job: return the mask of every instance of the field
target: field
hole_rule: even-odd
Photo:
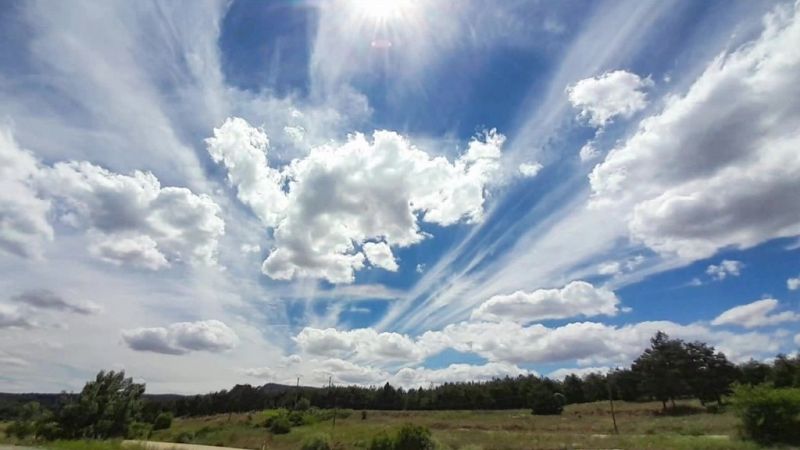
[[[526,410],[502,411],[368,411],[366,419],[362,420],[360,411],[350,411],[348,417],[337,417],[335,429],[330,420],[292,428],[290,434],[272,435],[262,426],[267,413],[259,412],[180,419],[176,419],[170,429],[155,432],[151,440],[226,446],[251,449],[298,449],[307,437],[323,433],[329,435],[340,449],[366,448],[371,438],[383,430],[391,433],[406,422],[427,426],[442,448],[457,449],[633,449],[753,449],[762,448],[753,443],[740,440],[737,436],[737,418],[728,412],[714,414],[705,412],[694,401],[679,404],[685,415],[660,416],[661,403],[631,403],[617,402],[618,435],[614,435],[607,402],[567,406],[562,416],[533,416]],[[86,448],[60,443],[51,448]]]
[[[533,416],[526,410],[504,411],[368,411],[366,420],[362,420],[359,410],[344,418],[337,418],[335,429],[329,421],[293,428],[289,434],[273,436],[258,424],[263,423],[264,413],[238,414],[175,420],[171,429],[154,433],[153,440],[177,441],[180,435],[192,436],[191,442],[196,443],[258,449],[263,445],[271,449],[297,449],[307,437],[322,433],[327,434],[342,448],[365,448],[371,437],[384,430],[390,433],[405,423],[414,423],[428,427],[437,441],[445,448],[460,449],[562,449],[585,448],[688,449],[747,449],[760,448],[755,444],[739,440],[736,435],[737,419],[729,412],[714,414],[703,412],[696,403],[687,402],[682,405],[688,414],[677,416],[659,416],[660,403],[616,403],[619,435],[614,435],[607,402],[567,406],[562,416]]]

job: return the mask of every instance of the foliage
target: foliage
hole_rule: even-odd
[[[270,421],[268,428],[271,433],[276,434],[285,434],[290,432],[292,425],[287,415],[282,415],[274,418]]]
[[[128,435],[129,428],[138,415],[141,409],[141,398],[145,389],[144,384],[133,383],[132,378],[125,378],[125,373],[111,371],[107,372],[101,371],[94,380],[87,383],[76,401],[67,404],[61,411],[58,420],[63,438],[105,438]]]
[[[153,425],[143,422],[134,422],[128,427],[128,432],[126,437],[130,439],[147,439],[150,435],[153,430]]]
[[[330,441],[330,437],[326,434],[317,434],[306,439],[303,443],[301,447],[302,450],[331,450],[332,446]]]
[[[307,398],[303,397],[297,401],[297,402],[294,409],[297,411],[307,411],[311,407],[311,403]]]
[[[429,429],[419,425],[410,424],[406,424],[401,427],[396,436],[394,450],[431,450],[436,448]]]
[[[743,432],[745,436],[760,442],[782,442],[797,439],[800,428],[800,421],[798,417],[800,413],[800,388],[775,388],[766,384],[756,386],[742,385],[734,386],[733,405],[735,410],[742,420]]]
[[[537,415],[557,415],[562,413],[563,409],[563,404],[557,395],[552,391],[543,385],[539,385],[531,392],[531,402],[532,414]]]
[[[369,450],[394,450],[395,446],[395,439],[384,431],[382,431],[374,436],[371,441],[369,445]]]
[[[168,412],[163,412],[157,415],[153,423],[153,430],[161,430],[170,428],[172,423],[173,417],[172,413]]]

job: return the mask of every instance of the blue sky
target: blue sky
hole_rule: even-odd
[[[629,365],[656,331],[713,344],[737,362],[796,352],[800,341],[800,102],[800,5],[789,1],[646,1],[582,2],[413,0],[321,1],[96,3],[9,2],[0,6],[0,35],[7,44],[0,56],[0,379],[3,391],[72,391],[100,368],[125,369],[155,392],[197,393],[241,383],[290,382],[300,375],[304,383],[396,384],[407,387],[529,373],[557,376]]]

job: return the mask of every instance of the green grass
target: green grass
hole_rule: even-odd
[[[680,402],[688,414],[677,416],[660,416],[661,403],[616,403],[619,435],[614,435],[607,402],[567,406],[562,416],[532,416],[528,410],[498,411],[368,411],[366,420],[362,420],[358,410],[344,418],[338,417],[334,429],[330,420],[293,428],[287,435],[273,435],[262,425],[269,411],[191,418],[177,418],[171,429],[154,432],[151,440],[177,442],[182,438],[196,444],[228,446],[249,449],[267,448],[277,450],[299,449],[305,438],[323,433],[330,435],[337,449],[364,449],[373,436],[384,430],[393,434],[403,423],[414,423],[428,427],[441,448],[472,450],[506,449],[510,450],[595,448],[646,449],[748,450],[763,448],[753,443],[740,440],[737,436],[738,419],[730,412],[712,414],[704,412],[696,402]],[[94,447],[82,442],[56,442],[47,446],[55,450],[114,450],[120,447],[117,442],[97,443]]]

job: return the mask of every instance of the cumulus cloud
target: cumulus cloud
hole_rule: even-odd
[[[786,282],[787,286],[787,289],[792,290],[796,290],[800,289],[800,276],[796,277],[788,278]]]
[[[571,317],[582,316],[588,317],[600,315],[615,316],[618,311],[619,298],[612,291],[602,288],[596,288],[592,284],[582,281],[574,281],[559,289],[541,289],[530,292],[518,291],[509,295],[498,295],[491,298],[472,311],[472,320],[509,321],[524,323],[550,319],[562,319]]]
[[[520,174],[524,177],[531,178],[536,176],[540,172],[543,167],[543,165],[539,163],[523,163],[518,166],[518,170]]]
[[[373,329],[369,328],[341,331],[333,328],[321,329],[306,327],[293,338],[303,352],[314,355],[337,358],[346,358],[359,361],[387,363],[392,362],[401,362],[405,363],[420,361],[424,356],[423,352],[412,339],[405,335],[391,332],[377,332]]]
[[[174,323],[166,327],[139,328],[122,331],[122,337],[125,343],[133,350],[175,355],[185,354],[194,351],[220,352],[232,349],[238,345],[239,339],[235,332],[222,322],[217,320],[207,320],[203,321]]]
[[[62,162],[42,171],[39,177],[41,188],[57,201],[61,219],[66,223],[88,229],[92,241],[91,252],[101,259],[118,264],[129,264],[153,270],[167,266],[172,262],[215,264],[218,241],[224,233],[224,223],[220,216],[220,208],[208,195],[196,195],[186,188],[174,187],[162,187],[153,173],[136,171],[129,175],[118,174],[87,162]]]
[[[85,315],[91,315],[99,312],[100,308],[97,304],[87,301],[80,302],[68,300],[57,294],[47,289],[40,289],[36,290],[29,290],[10,298],[15,302],[35,308],[40,309],[53,310],[70,312]]]
[[[431,369],[423,367],[409,368],[403,368],[399,370],[392,376],[391,381],[393,385],[409,388],[427,387],[431,385],[439,385],[450,382],[484,382],[499,378],[520,376],[534,373],[513,364],[491,362],[481,365],[459,364],[452,364],[444,368],[436,369]]]
[[[376,243],[372,242],[368,242],[363,245],[364,253],[367,259],[373,266],[382,268],[391,271],[398,271],[398,266],[390,247],[384,242],[380,242]]]
[[[588,142],[582,146],[579,152],[579,157],[582,162],[585,162],[593,160],[600,156],[600,152],[595,146],[594,142]]]
[[[617,210],[628,211],[628,226],[632,237],[659,252],[691,260],[709,257],[722,247],[749,247],[769,239],[800,234],[800,211],[795,193],[800,191],[800,104],[795,99],[800,96],[800,55],[796,43],[800,38],[797,5],[779,8],[767,17],[762,35],[746,45],[716,58],[683,95],[671,97],[661,112],[643,120],[634,135],[612,150],[590,175],[595,207],[611,206]]]
[[[0,249],[20,256],[37,258],[42,256],[44,243],[53,239],[53,230],[47,218],[51,203],[38,195],[35,184],[35,178],[40,169],[38,161],[31,153],[20,148],[8,130],[0,128]]]
[[[622,70],[618,70],[595,77],[584,79],[567,88],[568,97],[572,106],[580,110],[579,117],[596,127],[603,127],[617,117],[629,118],[635,113],[647,107],[647,98],[644,90],[653,84],[649,78],[642,78],[635,74]]]
[[[405,247],[418,243],[426,237],[420,230],[419,220],[443,226],[451,225],[460,221],[475,222],[482,220],[486,190],[500,170],[499,157],[505,137],[493,131],[471,141],[463,154],[452,162],[443,157],[432,157],[396,133],[376,130],[371,141],[361,134],[352,134],[344,144],[315,147],[306,156],[294,160],[279,171],[268,164],[269,141],[265,133],[239,118],[229,118],[206,140],[209,153],[215,161],[226,167],[230,184],[236,187],[238,198],[252,209],[266,227],[273,228],[274,246],[262,266],[262,271],[271,278],[287,280],[300,277],[321,278],[334,283],[351,283],[355,272],[364,267],[366,256],[358,249],[367,242],[380,240],[390,247]]]
[[[740,261],[732,260],[723,260],[717,265],[712,264],[707,267],[706,272],[711,278],[718,281],[723,280],[729,276],[734,277],[738,277],[744,265]]]
[[[738,306],[730,309],[722,313],[712,321],[712,325],[736,325],[748,328],[752,328],[777,325],[778,324],[788,322],[800,321],[800,314],[790,311],[786,311],[778,313],[773,311],[779,306],[778,300],[769,298]]]

